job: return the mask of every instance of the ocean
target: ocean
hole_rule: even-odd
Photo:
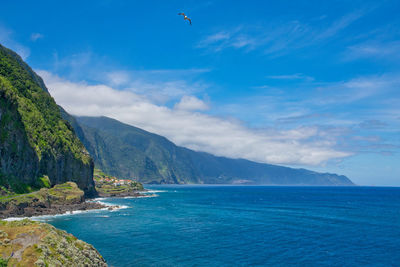
[[[378,187],[290,187],[268,186],[176,186],[150,186],[158,196],[148,198],[102,199],[103,202],[123,205],[122,209],[114,211],[103,210],[71,215],[41,217],[40,219],[68,232],[93,245],[104,257],[110,266],[400,266],[400,188]]]

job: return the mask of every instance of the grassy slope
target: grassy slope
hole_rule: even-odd
[[[66,182],[68,183],[58,184],[51,188],[42,188],[38,191],[36,191],[24,194],[15,194],[7,196],[0,197],[0,209],[4,209],[10,206],[10,204],[15,206],[19,205],[23,205],[28,206],[33,203],[36,205],[40,203],[53,205],[52,204],[60,205],[69,204],[74,204],[81,203],[84,199],[84,192],[78,188],[76,184],[72,182]]]

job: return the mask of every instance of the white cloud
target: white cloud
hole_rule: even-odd
[[[169,101],[179,99],[184,96],[199,93],[204,91],[208,86],[208,85],[202,82],[194,82],[190,83],[185,80],[176,80],[166,81],[142,79],[133,80],[129,85],[130,86],[123,89],[129,90],[137,94],[143,95],[153,101],[157,103],[165,103]]]
[[[34,42],[38,40],[39,39],[43,38],[44,36],[43,34],[37,33],[32,33],[30,39]]]
[[[83,80],[94,81],[113,87],[115,89],[126,90],[144,96],[157,103],[165,103],[179,99],[183,96],[188,95],[193,95],[201,93],[211,85],[204,82],[199,76],[210,71],[210,69],[206,68],[172,69],[128,70],[115,69],[114,64],[106,57],[98,55],[89,50],[83,52],[74,54],[67,56],[59,56],[58,53],[54,53],[54,64],[51,73],[66,73],[66,78],[71,81],[79,81]]]
[[[130,76],[128,72],[124,71],[115,71],[107,74],[106,76],[110,83],[115,86],[126,85],[130,80]]]
[[[400,79],[398,73],[392,73],[380,75],[364,76],[345,81],[325,85],[318,88],[319,96],[310,100],[310,102],[317,103],[321,105],[334,104],[346,104],[368,99],[374,101],[369,105],[374,105],[379,104],[382,99],[388,99],[388,97],[394,97],[400,85]]]
[[[27,47],[21,44],[13,39],[13,32],[7,28],[4,27],[0,25],[0,44],[1,44],[15,51],[16,53],[20,55],[23,60],[25,60],[29,57],[30,53],[30,49]]]
[[[346,28],[351,24],[362,17],[366,12],[366,10],[359,10],[352,13],[350,13],[344,16],[333,22],[331,26],[317,35],[316,39],[325,39],[331,37],[335,35],[340,31]]]
[[[329,21],[325,19],[323,23],[319,23],[316,25],[297,20],[286,21],[284,24],[282,21],[276,21],[268,22],[262,26],[258,25],[241,25],[237,27],[229,29],[225,29],[209,34],[199,41],[196,47],[208,50],[214,52],[219,52],[228,48],[241,49],[246,52],[259,49],[267,55],[274,56],[280,56],[291,51],[318,44],[322,42],[336,37],[342,31],[365,15],[371,9],[361,9]]]
[[[112,72],[103,71],[101,77],[96,77],[97,80],[118,89],[124,90],[128,90],[132,92],[146,97],[150,100],[159,104],[178,100],[185,96],[196,94],[203,92],[204,90],[210,86],[198,78],[198,75],[211,71],[208,69],[167,69],[145,70],[137,71],[139,70],[128,71],[124,70],[110,71]]]
[[[221,31],[214,34],[207,36],[204,40],[203,39],[199,45],[202,46],[210,45],[211,44],[221,41],[230,39],[231,35],[230,33]]]
[[[180,101],[174,107],[175,109],[184,110],[206,110],[209,108],[207,104],[203,101],[193,96],[183,96]]]
[[[301,127],[288,130],[262,129],[253,129],[246,127],[236,120],[224,119],[194,111],[207,107],[202,101],[193,97],[184,96],[174,109],[155,104],[147,98],[128,90],[118,90],[106,85],[90,85],[84,82],[74,83],[43,71],[38,72],[44,79],[50,92],[57,102],[72,114],[90,116],[107,116],[121,121],[167,137],[175,143],[195,150],[208,152],[216,155],[237,158],[244,158],[260,162],[279,164],[294,164],[317,165],[334,158],[342,158],[350,155],[349,153],[336,150],[334,141],[316,127]]]
[[[264,36],[257,31],[252,37],[249,33],[250,29],[242,26],[240,26],[230,30],[225,30],[214,33],[207,36],[199,42],[196,46],[198,48],[203,48],[208,49],[214,52],[217,52],[230,47],[238,49],[242,48],[244,49],[251,50],[265,43]]]
[[[314,78],[300,73],[295,73],[297,74],[281,75],[271,75],[266,77],[270,79],[285,80],[301,80],[310,81],[314,81]]]
[[[371,58],[375,59],[379,59],[398,60],[400,56],[400,41],[379,42],[377,41],[368,41],[363,43],[358,44],[348,47],[348,48],[345,54],[345,60],[351,60],[363,58],[371,59]]]

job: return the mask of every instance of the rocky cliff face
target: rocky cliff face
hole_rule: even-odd
[[[38,175],[39,165],[39,159],[33,148],[30,146],[27,134],[25,130],[19,113],[17,104],[5,95],[5,91],[3,88],[2,80],[0,78],[0,179],[5,180],[4,174],[8,174],[10,176],[18,177],[19,181],[25,184],[34,184]],[[11,179],[10,183],[14,183],[14,179]],[[11,186],[15,188],[16,184]],[[6,181],[2,181],[3,185]]]
[[[43,186],[41,177],[48,176],[52,185],[69,181],[73,181],[88,195],[95,195],[95,189],[93,179],[93,161],[83,145],[76,136],[72,127],[69,123],[62,119],[59,108],[48,92],[41,78],[14,52],[0,45],[0,186],[3,186],[3,190],[11,190],[18,193],[27,192]]]

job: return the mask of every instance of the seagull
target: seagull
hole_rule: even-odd
[[[191,25],[192,25],[191,20],[191,19],[187,17],[184,13],[178,13],[178,15],[180,15],[184,16],[184,20],[188,20],[190,24]]]

